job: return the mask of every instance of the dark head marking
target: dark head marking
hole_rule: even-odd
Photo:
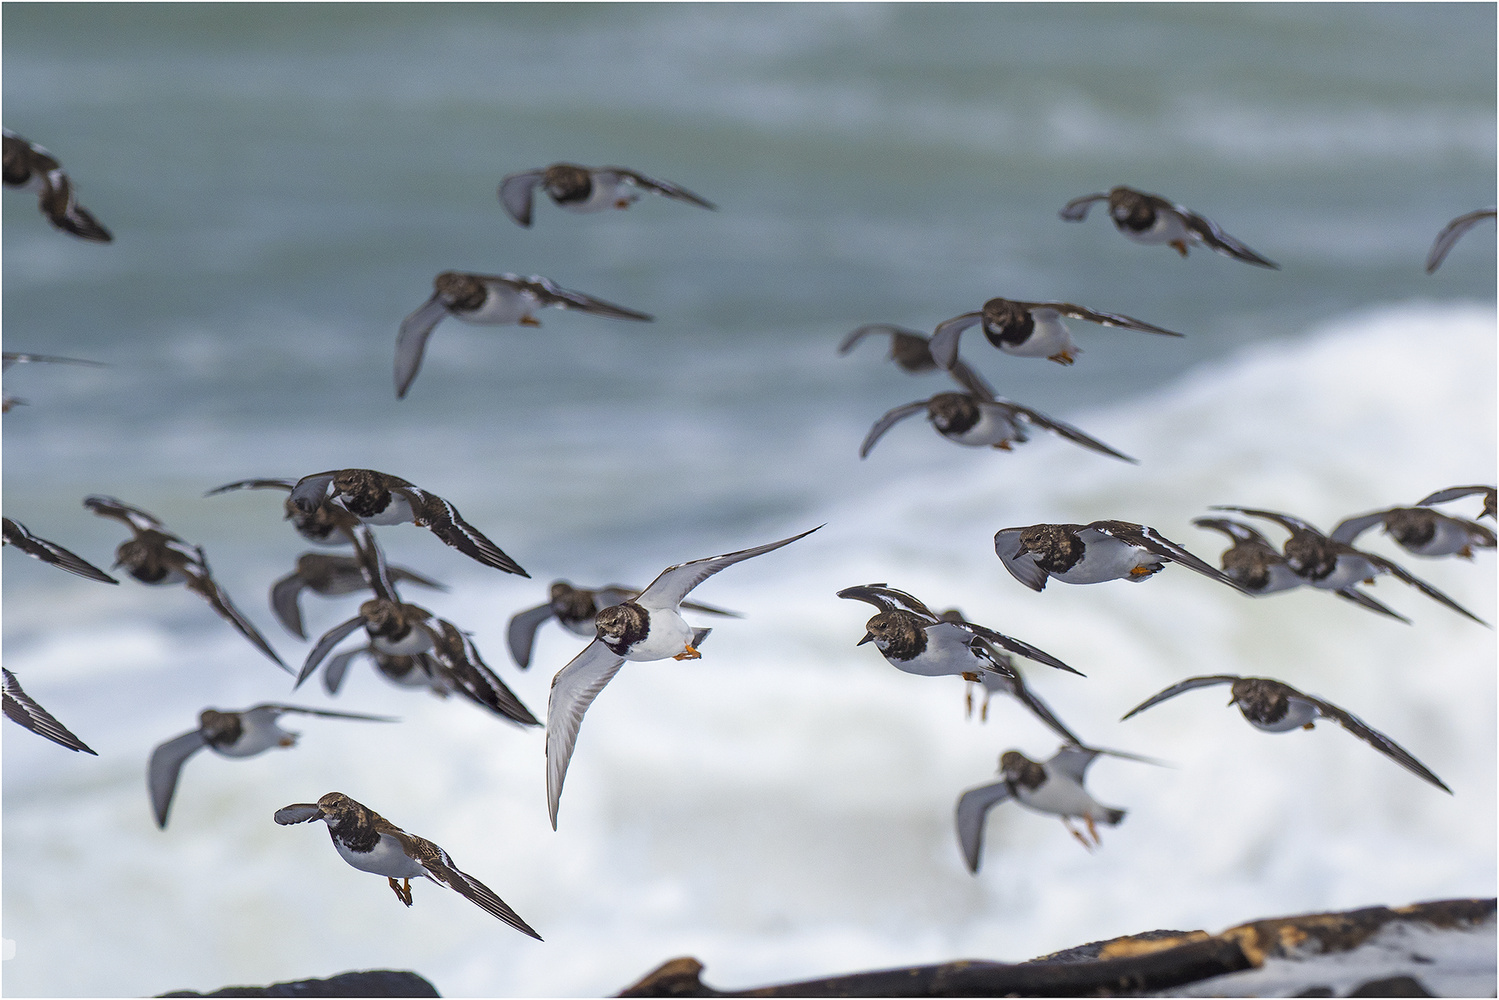
[[[1384,524],[1386,531],[1399,543],[1408,548],[1418,548],[1431,542],[1436,533],[1438,522],[1438,514],[1428,508],[1411,508],[1393,511],[1385,517]]]
[[[1029,310],[1018,303],[1002,298],[994,298],[987,301],[982,308],[982,329],[989,341],[996,347],[1021,344],[1030,336],[1034,328],[1034,319]]]
[[[1157,214],[1149,199],[1138,192],[1123,186],[1112,188],[1109,197],[1109,213],[1118,228],[1139,232],[1147,230],[1156,223]]]
[[[206,742],[213,747],[220,747],[234,744],[240,737],[243,731],[241,719],[238,713],[222,713],[209,708],[200,712],[200,731]]]
[[[557,163],[546,168],[543,178],[543,185],[548,194],[555,202],[561,204],[587,201],[592,191],[591,175],[587,168],[575,164]]]
[[[1287,563],[1298,575],[1314,580],[1322,580],[1332,574],[1336,567],[1338,554],[1336,546],[1327,539],[1313,532],[1299,530],[1294,532],[1284,545],[1284,553]]]
[[[922,618],[900,608],[874,615],[866,624],[867,631],[873,638],[881,652],[890,658],[904,662],[921,654],[928,647]]]
[[[1020,533],[1019,539],[1022,549],[1035,557],[1036,564],[1049,574],[1063,573],[1075,566],[1083,557],[1085,546],[1080,537],[1061,525],[1042,524],[1029,527]]]
[[[384,511],[391,502],[392,494],[386,487],[380,474],[369,469],[347,469],[335,474],[332,485],[336,494],[341,495],[343,504],[347,510],[359,517],[373,517]]]
[[[633,601],[627,602],[600,610],[595,617],[596,636],[616,655],[625,655],[629,648],[645,638],[649,627],[649,615],[643,607]]]
[[[1000,773],[1013,792],[1017,788],[1023,788],[1033,791],[1045,784],[1048,779],[1046,772],[1042,764],[1031,760],[1019,752],[1011,750],[1002,754],[999,760]]]
[[[929,417],[936,430],[948,437],[961,435],[975,426],[980,420],[982,413],[978,400],[969,394],[961,393],[941,393],[929,399],[928,406]]]
[[[1242,678],[1233,682],[1231,689],[1232,697],[1246,719],[1254,723],[1265,725],[1273,725],[1285,717],[1290,707],[1290,700],[1284,688],[1279,685],[1255,678]]]
[[[471,311],[480,308],[487,297],[487,291],[483,282],[471,275],[450,271],[439,273],[434,280],[434,289],[449,308],[461,311]]]
[[[595,615],[598,609],[592,592],[573,587],[565,581],[557,581],[550,586],[550,602],[554,612],[558,618],[567,621],[585,621]]]

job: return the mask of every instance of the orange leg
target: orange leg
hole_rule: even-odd
[[[685,646],[684,651],[674,656],[673,659],[678,660],[688,660],[701,658],[701,654],[693,647],[690,644]]]
[[[1006,440],[995,444],[993,447],[1000,450],[1010,451],[1013,449],[1010,441]]]
[[[399,899],[405,906],[410,907],[412,904],[409,879],[405,880],[405,886],[404,890],[394,877],[389,877],[388,883]]]
[[[1089,832],[1095,846],[1101,845],[1101,841],[1093,818],[1091,814],[1084,817]]]
[[[1147,566],[1136,566],[1130,570],[1130,576],[1135,577],[1149,576],[1155,572],[1154,568]]]
[[[633,201],[631,199],[621,198],[616,201],[615,206],[616,209],[627,209]]]
[[[1062,817],[1062,822],[1069,833],[1091,853],[1093,847],[1086,838],[1077,830],[1071,824],[1068,817]]]
[[[1075,359],[1074,355],[1069,351],[1065,350],[1049,357],[1048,359],[1060,364],[1066,365],[1070,365],[1074,363]]]
[[[1186,257],[1188,256],[1188,249],[1186,243],[1180,240],[1170,242],[1172,243],[1168,244],[1178,251],[1181,256]]]
[[[524,315],[517,321],[518,325],[532,327],[539,327],[541,326],[540,322],[530,315]]]

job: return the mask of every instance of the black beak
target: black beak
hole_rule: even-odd
[[[856,646],[864,644],[873,640],[874,638],[872,632],[866,632],[865,636],[856,644]]]

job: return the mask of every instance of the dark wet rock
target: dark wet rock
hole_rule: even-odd
[[[287,997],[310,998],[343,997],[437,997],[441,996],[430,982],[414,972],[389,970],[372,970],[345,973],[327,978],[284,982],[261,987],[249,986],[226,987],[211,993],[184,991],[164,993],[159,997]]]

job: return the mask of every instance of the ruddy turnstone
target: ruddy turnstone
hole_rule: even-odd
[[[1491,207],[1460,215],[1449,222],[1437,236],[1428,254],[1425,267],[1426,273],[1431,274],[1439,267],[1454,244],[1470,229],[1484,219],[1494,219],[1498,213],[1495,208]]]
[[[37,703],[22,689],[15,677],[8,669],[0,669],[3,674],[3,694],[0,698],[4,715],[29,730],[69,749],[97,756],[97,754]]]
[[[677,185],[653,179],[632,170],[616,166],[588,167],[567,163],[556,163],[547,167],[510,174],[503,178],[498,189],[498,197],[508,214],[522,227],[531,227],[533,192],[538,185],[560,207],[575,213],[587,213],[628,208],[646,191],[716,211],[716,205]]]
[[[957,800],[955,820],[960,845],[970,871],[976,874],[980,868],[984,826],[988,810],[1011,798],[1030,809],[1060,817],[1068,832],[1089,850],[1101,843],[1096,824],[1117,825],[1125,816],[1126,810],[1101,805],[1082,787],[1086,770],[1095,759],[1104,754],[1151,763],[1158,762],[1128,754],[1076,745],[1064,745],[1049,759],[1043,762],[1033,761],[1017,750],[1006,751],[999,758],[999,781],[966,790]],[[1071,825],[1070,819],[1082,819],[1092,840]]]
[[[699,659],[697,647],[712,630],[689,626],[678,612],[684,597],[704,580],[733,564],[778,549],[819,529],[814,529],[765,545],[667,567],[637,598],[597,611],[594,622],[596,637],[552,678],[546,730],[546,769],[549,815],[555,831],[561,792],[584,713],[626,660]]]
[[[1451,794],[1451,790],[1413,756],[1387,737],[1344,710],[1330,703],[1305,694],[1279,680],[1231,675],[1213,675],[1188,678],[1159,692],[1125,714],[1121,721],[1186,691],[1221,684],[1231,684],[1230,705],[1237,705],[1245,719],[1258,729],[1268,732],[1285,732],[1299,728],[1311,730],[1317,718],[1330,719],[1416,775]]]
[[[420,658],[415,666],[441,681],[427,686],[459,690],[471,700],[501,717],[526,727],[541,724],[510,689],[485,664],[466,633],[426,609],[399,601],[379,547],[366,529],[359,548],[375,598],[361,604],[358,615],[330,629],[318,641],[305,660],[294,686],[301,686],[340,641],[362,627],[370,639],[371,648],[387,656]]]
[[[118,520],[132,529],[133,537],[117,547],[114,568],[122,567],[139,582],[152,585],[182,583],[209,602],[213,609],[262,652],[285,670],[290,670],[263,636],[233,604],[221,586],[213,580],[202,547],[191,546],[169,531],[154,516],[108,496],[94,495],[85,498],[82,504],[96,514]]]
[[[464,521],[455,506],[445,499],[422,490],[404,479],[369,469],[342,469],[305,476],[295,484],[289,499],[301,512],[310,514],[323,505],[330,504],[351,513],[364,524],[383,525],[410,523],[427,528],[447,545],[484,564],[516,575],[529,576],[518,564],[475,528]]]
[[[38,193],[40,211],[54,227],[86,240],[108,243],[112,240],[111,233],[78,203],[70,178],[50,152],[41,146],[30,142],[5,128],[0,143],[3,147],[3,179],[5,186],[27,189]]]
[[[299,638],[306,639],[298,598],[304,589],[323,596],[340,596],[355,593],[369,588],[362,562],[358,557],[329,555],[310,552],[298,556],[295,571],[273,583],[270,594],[271,606],[284,627]],[[388,572],[393,583],[407,581],[444,592],[447,588],[442,584],[404,567],[389,567]]]
[[[1492,486],[1471,485],[1447,488],[1435,492],[1418,502],[1418,506],[1426,506],[1450,502],[1471,495],[1481,494],[1484,498],[1482,510],[1478,517],[1487,516],[1496,519],[1496,488]]]
[[[1220,556],[1223,571],[1248,593],[1257,596],[1284,591],[1305,585],[1307,581],[1292,570],[1281,553],[1273,547],[1263,535],[1249,525],[1226,518],[1199,518],[1192,521],[1194,525],[1224,533],[1235,543]],[[1409,620],[1351,585],[1333,593],[1351,602],[1409,624]]]
[[[1001,399],[988,399],[969,393],[947,392],[891,409],[874,424],[860,447],[860,458],[866,457],[877,441],[899,421],[925,410],[929,421],[942,437],[961,445],[1011,450],[1012,443],[1027,441],[1026,425],[1032,425],[1051,431],[1070,441],[1101,453],[1132,463],[1136,460],[1087,435],[1078,429],[1025,406]]]
[[[1312,586],[1322,589],[1342,591],[1359,582],[1370,583],[1380,574],[1388,574],[1414,587],[1429,597],[1480,624],[1488,625],[1440,591],[1416,577],[1392,561],[1328,537],[1309,523],[1288,514],[1222,504],[1214,509],[1235,511],[1275,522],[1291,532],[1282,549],[1287,565]]]
[[[1042,357],[1063,364],[1072,364],[1080,351],[1061,317],[1082,319],[1107,327],[1115,327],[1175,337],[1184,335],[1122,315],[1097,312],[1073,304],[1058,302],[1028,302],[994,298],[985,302],[981,310],[962,314],[939,324],[930,340],[930,349],[937,366],[949,371],[957,361],[960,335],[969,327],[979,325],[990,343],[1003,352],[1022,357]]]
[[[294,527],[302,537],[318,545],[342,545],[355,543],[355,532],[360,523],[360,519],[339,506],[326,501],[307,510],[293,503],[289,495],[284,502],[285,519],[292,521]],[[209,490],[204,496],[212,496],[244,489],[280,489],[290,494],[299,481],[295,479],[249,479],[237,481]]]
[[[1376,525],[1382,525],[1385,532],[1403,548],[1414,554],[1431,557],[1454,555],[1471,560],[1475,548],[1496,548],[1496,538],[1494,530],[1475,522],[1443,514],[1427,506],[1418,505],[1414,507],[1395,507],[1349,518],[1336,525],[1329,536],[1335,541],[1352,544],[1359,535]]]
[[[372,645],[366,645],[338,653],[328,658],[322,673],[323,687],[330,696],[337,695],[353,659],[361,655],[368,655],[381,675],[397,687],[424,688],[445,699],[456,686],[444,677],[441,668],[428,654],[402,655],[385,654]]]
[[[1116,520],[1103,520],[1085,524],[1043,524],[1003,529],[995,534],[995,551],[1007,570],[1018,580],[1038,593],[1045,587],[1048,577],[1072,584],[1087,584],[1123,579],[1139,582],[1161,570],[1167,562],[1174,562],[1247,593],[1238,581],[1211,566],[1150,527]]]
[[[1082,677],[1081,673],[1042,650],[956,616],[939,617],[913,596],[880,583],[846,588],[836,593],[839,598],[859,600],[878,608],[878,613],[866,622],[866,634],[856,645],[873,642],[889,664],[904,672],[926,676],[958,675],[971,682],[984,684],[987,692],[999,690],[1012,696],[1067,742],[1080,742],[1028,688],[1007,657],[997,651],[994,646]]]
[[[280,717],[288,713],[369,721],[397,722],[396,718],[306,708],[279,704],[263,704],[241,711],[220,711],[205,708],[200,714],[198,728],[160,744],[153,751],[148,762],[148,788],[154,815],[159,828],[164,829],[181,769],[190,756],[205,747],[227,758],[249,758],[278,747],[287,748],[294,747],[300,734],[281,729],[277,724]]]
[[[6,370],[18,363],[50,363],[73,364],[97,367],[104,367],[103,363],[85,359],[17,352],[3,352],[0,356],[0,371]],[[9,412],[15,405],[24,405],[26,401],[0,392],[0,412]]]
[[[639,597],[639,589],[616,585],[593,589],[577,588],[562,579],[551,584],[549,602],[517,613],[510,619],[507,636],[510,651],[517,665],[523,669],[528,668],[534,645],[536,631],[544,622],[553,619],[569,631],[581,636],[590,637],[595,636],[594,617],[600,609],[614,606]],[[698,603],[684,601],[679,605],[683,609],[734,618],[743,617],[738,613]]]
[[[535,310],[550,306],[577,310],[611,318],[650,322],[653,317],[557,285],[548,279],[537,275],[526,277],[513,274],[485,275],[447,271],[434,278],[435,291],[427,301],[403,321],[399,330],[395,356],[395,385],[397,398],[403,398],[418,372],[429,335],[441,320],[450,315],[469,324],[541,326],[533,314]]]
[[[33,535],[22,525],[8,518],[0,518],[0,522],[3,526],[3,540],[0,544],[13,545],[29,556],[79,576],[106,583],[117,584],[117,580],[60,545]]]
[[[1253,251],[1201,215],[1154,195],[1123,186],[1116,186],[1107,193],[1095,193],[1070,200],[1058,213],[1064,221],[1082,222],[1094,201],[1107,201],[1109,215],[1118,230],[1133,241],[1145,244],[1166,244],[1177,250],[1182,257],[1188,256],[1188,244],[1202,245],[1219,253],[1250,264],[1277,270],[1278,265]]]
[[[931,354],[928,335],[912,329],[890,324],[869,324],[857,328],[849,333],[838,346],[838,355],[847,355],[862,338],[869,335],[888,334],[891,338],[890,359],[903,370],[912,374],[920,374],[939,369]],[[986,399],[997,398],[993,388],[972,368],[958,357],[947,372],[964,390]]]
[[[390,886],[405,907],[412,906],[411,879],[424,877],[451,888],[492,915],[532,938],[541,940],[540,936],[490,889],[471,876],[459,870],[447,852],[431,841],[409,834],[365,806],[339,792],[329,792],[314,803],[296,803],[276,811],[274,821],[282,826],[320,820],[325,822],[337,852],[353,868],[387,877]]]

